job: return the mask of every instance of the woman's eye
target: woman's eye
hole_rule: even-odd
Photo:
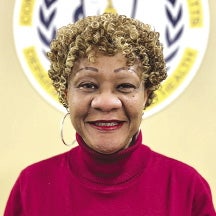
[[[129,93],[133,91],[135,88],[136,90],[136,86],[132,84],[128,83],[124,83],[119,85],[118,86],[118,90],[125,93]]]
[[[83,90],[90,91],[97,89],[97,85],[93,83],[87,82],[89,83],[80,83],[78,86],[78,88]]]

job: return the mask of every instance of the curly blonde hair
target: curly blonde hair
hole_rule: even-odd
[[[66,93],[67,91],[69,76],[71,75],[74,64],[77,60],[83,57],[87,57],[93,63],[97,51],[105,55],[110,55],[112,56],[118,53],[122,53],[126,57],[128,66],[133,65],[138,58],[141,63],[141,68],[143,72],[143,76],[145,88],[148,89],[148,99],[145,107],[149,106],[152,102],[155,96],[155,91],[160,87],[160,83],[167,77],[166,66],[163,54],[163,47],[159,40],[159,33],[152,30],[151,26],[143,23],[138,20],[121,15],[104,13],[106,14],[95,16],[90,16],[63,27],[58,30],[56,37],[51,43],[50,48],[50,52],[47,54],[51,64],[48,73],[58,94],[59,100],[65,108],[68,108]]]

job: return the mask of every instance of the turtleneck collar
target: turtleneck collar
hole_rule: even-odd
[[[76,138],[79,145],[74,149],[71,150],[69,159],[70,161],[70,166],[73,172],[82,180],[88,181],[95,184],[111,185],[124,183],[132,179],[141,174],[147,163],[149,155],[149,148],[143,145],[142,144],[142,136],[141,132],[139,132],[133,145],[129,146],[128,148],[112,154],[102,154],[95,151],[88,147],[83,140],[79,134],[76,134]]]

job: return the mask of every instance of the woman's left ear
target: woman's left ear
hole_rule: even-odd
[[[149,93],[149,91],[148,90],[144,90],[144,101],[143,108],[145,108],[146,103],[148,99]]]
[[[68,90],[66,88],[65,93],[66,97],[65,97],[68,102]]]

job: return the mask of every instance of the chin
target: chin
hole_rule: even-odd
[[[99,153],[107,155],[110,155],[116,153],[122,149],[112,150],[114,149],[110,150],[104,149],[106,150],[102,149],[104,150],[94,150],[97,151]]]
[[[98,144],[96,147],[95,145],[90,147],[91,148],[95,151],[100,153],[103,154],[113,154],[118,152],[126,148],[128,147],[124,145],[123,146],[121,145],[115,146],[115,144],[111,144],[113,145],[109,147],[109,144],[105,145],[104,146],[104,142],[103,145]]]

